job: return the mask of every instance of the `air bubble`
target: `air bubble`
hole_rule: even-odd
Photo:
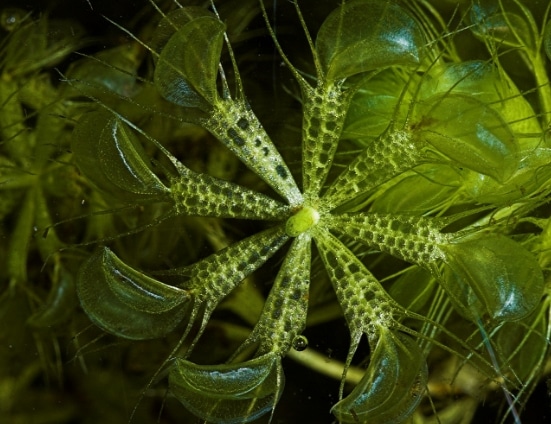
[[[304,351],[308,346],[308,340],[305,336],[301,335],[298,335],[293,341],[293,348],[297,351]]]
[[[10,32],[17,28],[25,19],[29,14],[29,13],[24,10],[17,8],[5,8],[0,13],[0,26],[6,31]]]

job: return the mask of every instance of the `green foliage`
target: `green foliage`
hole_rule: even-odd
[[[77,291],[82,307],[94,323],[107,331],[129,339],[145,339],[161,337],[175,328],[183,318],[186,311],[183,306],[189,300],[186,292],[175,287],[164,285],[136,271],[121,261],[109,250],[105,248],[89,258],[81,268],[77,281]]]
[[[243,416],[247,416],[249,420],[253,420],[267,413],[273,409],[279,398],[283,384],[283,376],[277,355],[269,353],[241,364],[213,365],[206,365],[202,366],[180,359],[176,360],[175,371],[170,374],[169,382],[171,391],[185,406],[198,416],[208,415],[210,420],[217,422],[232,423],[239,423],[243,421]]]
[[[460,301],[457,310],[474,320],[487,313],[492,319],[500,321],[517,321],[534,311],[541,300],[544,287],[544,280],[535,257],[532,253],[524,249],[515,242],[501,235],[494,235],[481,239],[462,240],[455,244],[451,244],[445,247],[447,267],[444,272],[445,287],[450,294],[451,298]]]
[[[408,336],[387,332],[383,332],[370,358],[370,365],[361,381],[349,395],[334,406],[332,410],[336,417],[343,422],[364,422],[368,420],[377,420],[377,422],[400,422],[408,418],[419,403],[427,381],[428,373],[423,354],[415,342]]]
[[[0,92],[0,190],[3,239],[0,314],[19,323],[1,337],[17,347],[16,354],[0,351],[2,364],[24,355],[15,369],[1,368],[11,393],[27,390],[38,399],[45,395],[24,378],[16,389],[15,378],[38,369],[62,383],[65,378],[54,371],[67,361],[59,352],[59,343],[76,340],[75,359],[84,365],[98,348],[114,367],[91,365],[89,373],[71,377],[91,389],[103,376],[137,390],[134,412],[118,407],[106,421],[150,422],[138,402],[150,403],[154,389],[163,383],[170,392],[166,416],[186,414],[179,404],[206,423],[240,423],[276,418],[284,389],[285,357],[312,353],[306,339],[313,326],[344,318],[346,330],[327,338],[349,346],[347,355],[339,353],[341,382],[338,400],[330,410],[341,423],[450,422],[474,414],[477,402],[499,388],[506,404],[502,418],[517,422],[549,359],[549,207],[551,150],[548,137],[551,92],[547,72],[550,49],[549,11],[519,0],[472,0],[446,22],[436,1],[350,0],[323,6],[295,1],[282,7],[286,21],[275,26],[264,2],[212,2],[211,10],[187,3],[149,4],[158,18],[137,29],[110,22],[127,37],[125,43],[61,66],[63,82],[54,85],[52,68],[85,44],[79,25],[62,23],[9,10],[1,17],[9,34],[2,46]],[[264,48],[269,38],[296,85],[264,66],[253,46]],[[123,344],[115,348],[84,334],[88,320]],[[116,373],[118,362],[138,364],[149,384]],[[77,408],[64,407],[39,422],[69,422],[79,418]],[[2,408],[0,418],[12,419],[27,404],[23,401]],[[464,409],[450,395],[453,391],[473,397]],[[303,45],[287,25],[295,19],[304,32]],[[510,59],[521,59],[527,76],[519,76]],[[24,350],[23,345],[36,345],[39,361]],[[37,49],[19,49],[22,40],[31,40]],[[80,338],[91,342],[80,351]]]
[[[162,197],[168,190],[153,172],[146,155],[136,136],[118,120],[107,112],[91,112],[81,119],[73,135],[75,141],[71,146],[78,168],[89,176],[99,188],[120,196],[127,196],[133,200],[137,200],[141,197],[148,198],[157,196]]]
[[[207,108],[211,104],[218,100],[216,84],[218,72],[218,65],[223,44],[223,38],[225,27],[223,23],[202,9],[189,8],[187,9],[180,9],[167,16],[165,26],[172,29],[175,33],[170,36],[160,52],[154,78],[159,91],[166,99],[183,106]],[[189,46],[183,55],[182,46]],[[182,28],[178,27],[183,17]]]
[[[346,7],[338,8],[325,19],[317,35],[316,51],[327,81],[334,82],[350,77],[356,74],[393,65],[414,66],[419,63],[425,41],[422,31],[418,23],[405,9],[392,2],[354,0],[346,3]]]

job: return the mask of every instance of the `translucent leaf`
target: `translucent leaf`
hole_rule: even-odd
[[[472,200],[482,203],[492,203],[498,205],[510,204],[518,200],[526,197],[540,189],[543,184],[551,178],[551,149],[544,147],[537,147],[520,160],[519,168],[506,182],[502,184],[489,176],[467,170],[462,171],[462,192],[469,196]]]
[[[424,79],[421,86],[420,97],[427,99],[438,94],[447,94],[451,93],[467,95],[485,103],[497,111],[504,121],[508,123],[513,133],[540,133],[541,129],[534,111],[531,105],[505,72],[500,72],[499,68],[487,61],[476,60],[448,64],[436,67],[431,73],[429,77]],[[535,148],[534,138],[526,137],[521,137],[518,142],[522,148],[523,143],[531,142],[530,148]]]
[[[431,164],[429,169],[423,171],[416,169],[417,173],[406,177],[402,179],[396,184],[384,191],[381,196],[377,198],[369,211],[385,213],[404,213],[409,214],[422,215],[437,208],[450,203],[450,196],[457,190],[460,185],[460,181],[458,173],[450,167],[444,165],[440,166]]]
[[[398,68],[389,68],[363,82],[353,96],[347,112],[343,134],[343,138],[349,138],[363,147],[381,135],[389,127],[389,123],[394,120],[401,122],[406,119],[405,113],[408,108],[400,108],[402,113],[397,119],[394,115],[400,96],[403,95],[402,104],[406,104],[414,100],[410,88],[418,84],[406,85],[408,76],[404,75]]]
[[[163,196],[168,193],[168,190],[153,172],[150,161],[133,132],[121,121],[115,116],[107,112],[92,112],[82,117],[74,130],[71,146],[78,168],[99,187],[103,190],[126,199],[146,198]]]
[[[209,422],[228,424],[250,422],[270,411],[276,404],[283,389],[284,379],[279,356],[271,353],[240,364],[210,365],[198,365],[182,359],[177,359],[169,375],[169,381],[170,389],[178,400],[188,409],[199,417]]]
[[[428,98],[436,94],[455,93],[466,94],[482,100],[488,101],[497,100],[495,83],[499,81],[499,75],[496,67],[486,61],[478,60],[472,61],[465,61],[458,63],[448,63],[436,68],[431,72],[429,77],[423,81],[421,88],[421,97]]]
[[[285,233],[284,227],[280,225],[255,234],[229,246],[187,267],[174,269],[164,272],[165,275],[186,276],[190,279],[185,286],[192,288],[198,293],[198,297],[208,303],[217,303],[226,296],[245,278],[261,266],[285,244],[289,238]]]
[[[44,17],[36,21],[25,23],[16,27],[9,35],[9,42],[2,50],[2,57],[0,61],[4,73],[12,78],[38,71],[42,68],[51,67],[63,60],[66,56],[83,44],[84,29],[74,21],[50,20]],[[22,46],[32,46],[32,48],[22,48]]]
[[[533,311],[542,298],[544,284],[542,272],[534,255],[512,240],[502,235],[497,234],[482,238],[467,239],[441,246],[445,254],[444,278],[442,282],[461,313],[474,321],[485,314],[496,320],[511,321],[521,319]]]
[[[327,231],[317,231],[315,235],[315,242],[345,317],[351,334],[351,344],[349,352],[350,361],[364,332],[372,337],[379,328],[391,325],[392,317],[392,307],[388,301],[389,297],[378,281],[358,258],[336,237]]]
[[[427,367],[423,353],[415,342],[408,336],[385,331],[381,336],[371,356],[369,367],[361,381],[348,396],[333,406],[332,413],[341,421],[345,423],[371,422],[381,424],[402,422],[411,415],[422,399],[428,377]]]
[[[203,17],[208,17],[212,18],[215,16],[205,8],[197,6],[187,6],[185,7],[181,7],[171,11],[165,15],[158,24],[155,30],[149,45],[152,49],[158,53],[160,53],[172,36],[188,23],[196,19]]]
[[[440,152],[459,164],[473,170],[490,176],[501,182],[506,181],[518,167],[518,148],[514,136],[509,127],[499,114],[484,104],[468,96],[450,94],[445,96],[435,96],[420,107],[420,114],[419,123],[415,125],[416,138],[430,144]]]
[[[170,101],[181,106],[206,108],[217,99],[217,85],[218,65],[222,48],[225,25],[217,19],[211,16],[204,16],[192,20],[180,28],[168,41],[162,50],[157,63],[154,76],[155,83],[161,95]]]
[[[482,38],[493,42],[497,45],[534,49],[535,43],[532,36],[531,25],[527,20],[515,13],[509,11],[505,11],[504,8],[510,9],[514,6],[506,6],[502,4],[502,0],[475,0],[470,9],[469,18],[474,25],[471,27],[473,32],[478,36]],[[518,7],[519,3],[514,4]]]
[[[546,312],[546,301],[538,309],[538,311],[519,322],[507,322],[500,329],[494,339],[497,351],[503,360],[506,360],[508,367],[514,370],[514,374],[520,381],[527,382],[532,372],[540,366],[540,363],[546,355],[548,344],[546,339],[547,327],[547,323],[545,318]]]
[[[186,311],[185,303],[190,299],[187,292],[153,279],[126,265],[107,248],[102,248],[90,257],[82,266],[77,278],[77,291],[82,307],[93,322],[100,327],[109,332],[118,336],[133,339],[147,339],[161,337],[175,328],[182,320]]]
[[[388,291],[389,295],[397,302],[409,311],[416,313],[421,313],[431,307],[431,303],[434,299],[436,283],[435,279],[429,271],[420,267],[415,267],[398,278],[392,285]]]
[[[369,0],[353,0],[346,3],[329,15],[322,25],[317,35],[316,48],[320,61],[329,81],[335,81],[349,77],[355,74],[387,66],[398,65],[410,66],[418,64],[425,41],[422,30],[414,18],[404,9],[391,1]]]
[[[136,94],[138,90],[137,77],[137,69],[139,66],[138,53],[135,47],[125,45],[99,52],[91,57],[86,57],[71,64],[66,74],[66,78],[71,83],[61,88],[66,96],[78,96],[84,94],[99,100],[106,100],[105,91],[111,92],[124,97],[130,97]]]
[[[339,88],[333,87],[328,88],[324,85],[318,85],[318,87],[307,94],[308,88],[303,88],[305,99],[303,103],[302,146],[302,164],[303,190],[305,198],[317,197],[324,184],[332,164],[339,142],[350,99],[347,93]]]

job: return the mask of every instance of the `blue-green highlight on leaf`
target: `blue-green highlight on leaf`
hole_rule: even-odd
[[[415,19],[403,8],[394,2],[386,0],[353,0],[345,3],[329,15],[318,32],[316,43],[316,50],[328,81],[337,81],[359,73],[394,65],[409,66],[414,66],[419,63],[425,42],[422,29]]]
[[[508,125],[499,114],[483,103],[468,95],[436,95],[423,104],[419,111],[420,118],[416,128],[415,137],[419,140],[426,142],[459,165],[490,176],[500,182],[507,180],[518,167],[518,146],[514,136]]]
[[[176,359],[169,375],[170,390],[183,405],[197,416],[211,423],[229,424],[248,423],[269,412],[276,404],[283,389],[284,377],[281,368],[280,358],[277,354],[269,353],[243,363],[220,365],[197,365],[184,359]]]
[[[515,321],[523,318],[532,312],[541,300],[544,286],[543,274],[534,255],[516,242],[503,235],[495,234],[480,238],[474,237],[440,246],[445,253],[445,265],[442,282],[454,301],[460,313],[474,321],[479,317],[486,316],[499,321]]]
[[[197,107],[203,109],[207,109],[218,99],[217,86],[218,66],[224,38],[225,25],[213,16],[202,16],[188,22],[177,31],[168,41],[160,53],[155,71],[154,80],[157,87],[162,96],[173,103],[186,107]]]
[[[424,356],[420,348],[410,336],[385,330],[381,335],[371,355],[369,367],[361,381],[348,396],[333,406],[332,412],[339,420],[345,423],[372,422],[382,424],[399,423],[406,419],[421,402],[428,378],[428,371]]]

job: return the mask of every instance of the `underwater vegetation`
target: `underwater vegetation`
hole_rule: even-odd
[[[102,12],[102,3],[84,2],[89,14],[105,24],[98,34],[77,19],[5,7],[0,16],[3,32],[0,57],[0,313],[5,323],[0,330],[0,421],[20,423],[190,423],[304,422],[351,423],[456,423],[541,421],[550,411],[545,385],[549,374],[551,229],[551,89],[549,82],[551,51],[550,5],[520,0],[476,0],[459,2],[379,0],[274,1],[252,0],[200,1],[152,1],[124,16]]]

